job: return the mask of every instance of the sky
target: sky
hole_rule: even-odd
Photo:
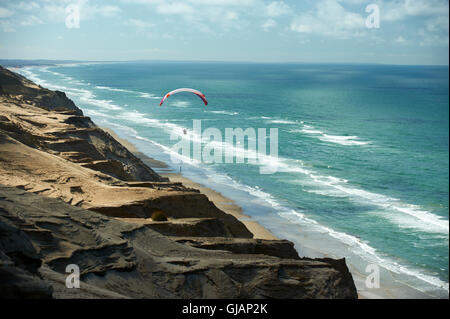
[[[56,59],[102,61],[148,60],[275,62],[330,63],[370,63],[424,65],[449,65],[449,0],[285,0],[281,1],[261,0],[58,0],[14,1],[0,0],[0,59]]]

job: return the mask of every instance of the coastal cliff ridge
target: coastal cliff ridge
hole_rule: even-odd
[[[219,209],[206,195],[195,189],[162,177],[108,133],[100,128],[62,92],[48,90],[7,69],[0,67],[0,286],[6,298],[47,298],[358,298],[353,279],[344,260],[300,258],[291,241],[257,239],[239,219]],[[70,263],[78,265],[81,272],[81,289],[65,288],[66,268]],[[167,221],[156,221],[151,218],[154,212],[161,212],[167,217]]]

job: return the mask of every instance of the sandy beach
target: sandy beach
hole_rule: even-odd
[[[187,178],[178,172],[170,172],[166,163],[154,159],[139,151],[136,146],[127,140],[119,137],[111,128],[100,127],[110,134],[118,141],[145,163],[153,169],[162,169],[162,172],[157,172],[163,177],[169,178],[171,182],[181,182],[185,187],[197,189],[204,194],[221,210],[235,217],[244,224],[253,235],[255,239],[261,239],[272,240],[281,239],[274,235],[256,221],[252,220],[250,216],[245,215],[240,207],[231,199],[224,196],[220,193],[210,188],[206,187]],[[403,296],[410,298],[429,298],[432,297],[400,283],[395,283],[394,279],[392,284],[373,289],[365,288],[366,275],[362,273],[355,267],[349,265],[353,278],[358,288],[358,299],[373,299],[396,298]],[[319,249],[316,254],[320,254]]]
[[[356,288],[344,260],[330,259],[325,260],[301,259],[291,240],[270,240],[275,237],[247,217],[233,201],[177,174],[163,163],[144,156],[132,145],[121,138],[123,145],[93,122],[63,92],[48,90],[0,66],[0,150],[0,268],[2,297],[13,298],[155,298],[186,299],[213,298],[218,299],[259,298],[357,298]],[[80,289],[67,289],[67,265],[76,265],[82,275]],[[160,176],[161,171],[170,178]]]
[[[348,251],[338,254],[327,255],[319,252],[324,248],[322,237],[308,238],[307,229],[299,229],[300,241],[295,244],[282,227],[275,230],[279,238],[255,221],[245,203],[225,196],[216,190],[214,176],[210,176],[208,187],[201,184],[207,182],[190,176],[186,177],[177,168],[150,157],[160,151],[148,151],[149,157],[141,151],[145,146],[119,137],[112,129],[98,127],[87,117],[61,92],[48,91],[19,77],[19,84],[7,89],[16,95],[2,97],[1,104],[3,115],[0,120],[0,125],[3,129],[2,152],[0,158],[0,182],[6,186],[37,195],[30,202],[42,197],[42,210],[47,211],[53,204],[46,199],[58,200],[65,205],[61,210],[68,211],[73,208],[92,211],[86,218],[97,224],[99,216],[91,213],[101,213],[102,222],[111,222],[110,229],[104,233],[104,244],[112,248],[101,255],[110,261],[109,254],[118,252],[114,246],[135,247],[139,253],[131,253],[126,249],[121,253],[116,262],[99,262],[84,266],[102,272],[106,269],[136,269],[146,271],[147,267],[142,265],[149,261],[163,265],[165,274],[172,271],[176,277],[178,271],[190,271],[183,268],[203,267],[204,263],[211,262],[211,269],[236,265],[242,260],[240,267],[249,261],[253,264],[254,256],[266,256],[263,262],[267,267],[267,272],[257,281],[275,280],[285,284],[284,278],[272,278],[273,267],[280,267],[284,260],[302,279],[306,275],[315,279],[307,284],[321,285],[320,275],[343,287],[328,286],[331,290],[323,294],[321,289],[311,287],[312,297],[329,296],[336,298],[399,298],[405,296],[413,298],[427,298],[399,280],[395,275],[390,277],[377,289],[367,288],[364,265],[352,264],[341,257],[348,257]],[[90,242],[86,236],[74,240],[65,230],[64,225],[58,224],[67,246],[54,246],[56,255],[63,253],[70,258],[79,243],[85,243],[95,250],[97,241]],[[21,198],[23,194],[5,187],[4,192],[11,200],[3,203],[17,202],[28,206]],[[66,110],[50,110],[54,103],[46,104],[37,98],[43,95],[64,104]],[[303,292],[295,287],[304,286],[303,281],[289,281],[293,297]],[[167,219],[157,221],[149,217],[157,211],[162,212]],[[226,258],[225,264],[206,255],[211,250],[217,251],[213,258]],[[111,236],[136,232],[125,241],[126,235],[111,241]],[[46,262],[50,267],[54,267],[53,255],[48,253]],[[314,268],[303,267],[292,268],[292,264],[315,264]],[[4,71],[5,80],[15,79],[14,74]],[[16,92],[27,92],[27,100],[23,100]],[[187,260],[194,252],[199,254],[199,259]],[[168,252],[175,253],[174,259],[166,260]],[[103,226],[91,228],[93,232],[103,231]],[[75,262],[86,262],[82,253]],[[284,288],[279,297],[289,298]],[[131,294],[140,289],[138,284],[130,290]],[[144,245],[142,257],[135,258],[141,251],[140,245]],[[6,206],[9,214],[14,214],[12,207]],[[261,262],[255,262],[255,267],[261,270]],[[145,295],[154,296],[156,291],[149,291]],[[68,297],[62,291],[55,296]],[[278,292],[269,288],[269,295]],[[47,213],[42,213],[39,217],[46,218]],[[233,264],[228,264],[231,254]],[[33,121],[27,121],[27,117],[33,117]],[[197,291],[199,295],[204,296],[203,291]],[[162,251],[156,252],[155,246]],[[83,229],[83,234],[90,231]]]
[[[233,200],[226,197],[212,189],[195,182],[176,172],[157,172],[163,177],[169,178],[171,182],[181,182],[185,187],[198,189],[201,193],[207,196],[209,200],[213,202],[219,209],[235,217],[244,224],[253,235],[255,239],[275,240],[279,239],[268,230],[242,212],[242,208],[237,205]],[[129,150],[151,168],[154,169],[168,168],[167,164],[161,161],[152,158],[139,151],[134,144],[125,139],[119,137],[111,128],[101,127]]]

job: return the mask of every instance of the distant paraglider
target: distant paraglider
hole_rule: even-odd
[[[203,101],[205,105],[208,105],[208,101],[206,99],[205,95],[199,91],[194,89],[186,88],[179,88],[168,93],[163,97],[160,103],[160,107],[168,97],[174,94],[181,92],[190,92],[195,94],[200,97]]]

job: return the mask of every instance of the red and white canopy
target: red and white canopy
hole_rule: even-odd
[[[160,107],[168,97],[174,94],[181,92],[188,92],[193,93],[200,97],[203,101],[206,106],[208,103],[204,94],[197,90],[189,88],[181,88],[171,91],[165,95],[162,99],[160,103]]]

